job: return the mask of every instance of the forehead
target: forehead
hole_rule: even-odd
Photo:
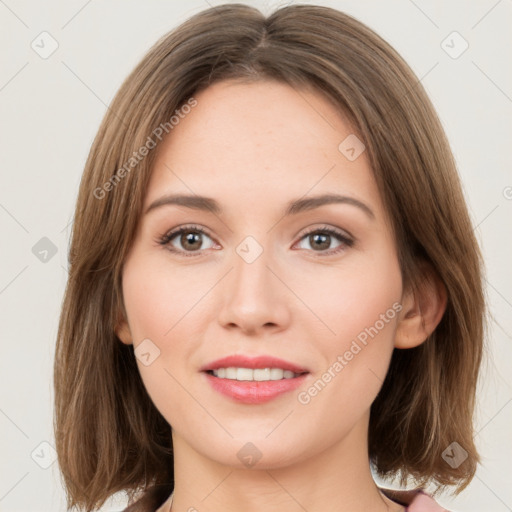
[[[159,145],[146,199],[146,206],[163,193],[180,192],[234,199],[238,198],[238,206],[267,203],[274,201],[285,202],[288,196],[295,198],[311,193],[339,192],[346,193],[373,203],[377,210],[380,206],[380,199],[373,175],[364,151],[354,160],[349,160],[339,148],[340,143],[355,135],[346,118],[327,98],[314,90],[297,90],[288,85],[274,81],[248,83],[218,82],[194,96],[198,104],[186,114]]]

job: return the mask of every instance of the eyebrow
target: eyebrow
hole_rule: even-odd
[[[302,212],[310,210],[329,204],[346,204],[354,206],[362,210],[370,219],[375,219],[375,215],[369,206],[357,199],[352,197],[336,194],[323,194],[321,195],[297,199],[289,202],[285,208],[284,216],[295,215]],[[219,216],[222,212],[222,208],[215,199],[203,196],[195,195],[172,194],[163,196],[156,200],[146,209],[145,214],[157,208],[167,205],[175,205],[202,211],[208,211]]]

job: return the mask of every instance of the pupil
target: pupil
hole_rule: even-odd
[[[188,234],[182,235],[182,244],[185,249],[187,245],[194,250],[196,250],[200,247],[201,244],[199,239],[200,235],[199,233],[195,232],[189,232]],[[195,248],[192,244],[195,242],[198,242],[199,240],[199,247],[196,244]],[[183,243],[184,240],[187,243]]]
[[[317,243],[317,247],[325,249],[326,248],[328,248],[329,244],[328,240],[330,239],[330,235],[320,234],[314,234],[312,236],[315,241],[315,244],[318,240],[320,243],[320,247]],[[322,244],[323,241],[323,246]]]

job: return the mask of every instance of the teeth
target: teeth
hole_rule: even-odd
[[[279,380],[283,378],[284,378],[284,372],[282,369],[276,368],[271,368],[270,371],[270,377],[269,375],[270,380]]]
[[[285,370],[277,368],[271,368],[257,369],[243,368],[230,367],[226,368],[219,368],[212,371],[214,376],[221,378],[224,378],[232,380],[245,381],[263,381],[287,379],[293,378],[300,375],[288,370]]]
[[[237,369],[233,367],[230,367],[225,369],[226,373],[225,378],[237,380]]]
[[[242,368],[236,368],[236,380],[242,381],[249,380],[254,380],[253,375],[253,371],[252,369]]]
[[[254,369],[253,372],[253,379],[256,381],[265,381],[270,380],[270,368],[267,368],[263,369]]]

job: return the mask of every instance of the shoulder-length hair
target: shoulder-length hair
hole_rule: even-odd
[[[422,283],[422,267],[430,266],[447,289],[447,307],[441,322],[424,344],[412,349],[394,351],[385,383],[371,407],[369,430],[369,458],[379,476],[399,477],[403,485],[410,476],[419,484],[454,485],[458,494],[472,479],[479,457],[473,441],[473,415],[478,374],[483,350],[485,306],[482,282],[482,259],[469,217],[452,153],[437,115],[421,83],[397,52],[372,30],[350,16],[330,8],[299,4],[282,8],[266,17],[256,9],[239,3],[211,8],[197,14],[158,41],[126,79],[107,111],[90,150],[79,189],[69,254],[69,276],[60,318],[54,370],[55,404],[54,427],[57,453],[69,505],[93,510],[118,491],[126,491],[131,498],[144,491],[172,490],[174,484],[171,428],[149,398],[139,375],[132,346],[125,345],[114,335],[118,319],[125,314],[121,285],[122,264],[134,238],[156,152],[150,147],[158,127],[172,138],[172,118],[178,119],[186,105],[194,105],[194,95],[215,82],[229,79],[242,81],[277,80],[299,90],[312,89],[322,93],[347,118],[362,141],[396,236],[398,255],[404,283],[416,290]],[[443,452],[455,441],[469,454],[463,463],[454,468],[443,459]]]

